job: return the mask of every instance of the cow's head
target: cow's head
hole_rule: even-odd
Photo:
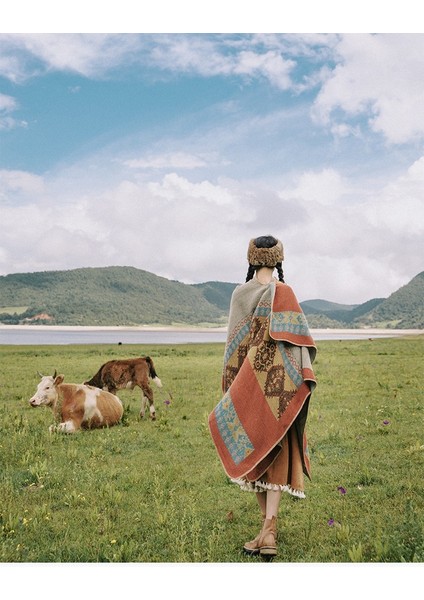
[[[37,387],[37,390],[33,397],[28,401],[32,407],[45,406],[53,406],[58,398],[57,386],[61,384],[64,379],[64,375],[56,375],[56,370],[53,376],[44,376],[39,373],[41,380]]]

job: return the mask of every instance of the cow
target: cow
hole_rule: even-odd
[[[117,390],[124,389],[133,389],[137,386],[142,389],[140,417],[144,418],[147,402],[149,402],[149,406],[150,416],[152,420],[156,420],[156,413],[153,398],[153,391],[149,383],[149,377],[153,380],[158,387],[162,387],[161,381],[156,373],[152,359],[148,356],[133,359],[111,360],[102,365],[97,373],[89,380],[84,384],[95,386],[108,391],[114,394]]]
[[[49,432],[73,433],[81,429],[91,429],[103,427],[109,427],[119,423],[123,415],[123,406],[121,400],[116,396],[108,392],[95,387],[82,384],[64,383],[64,375],[57,375],[55,370],[54,376],[44,376],[39,373],[41,380],[34,395],[29,401],[30,405],[35,408],[41,406],[48,406],[52,408],[56,418],[60,422],[49,427]]]

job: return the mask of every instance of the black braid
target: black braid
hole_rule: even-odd
[[[245,282],[246,282],[250,281],[253,277],[255,273],[258,268],[257,266],[249,265],[248,271],[247,273]],[[277,263],[275,267],[278,273],[278,277],[279,281],[284,283],[285,282],[284,277],[284,275],[282,267],[282,263],[280,262],[281,263]]]
[[[247,273],[246,278],[246,282],[247,282],[252,279],[255,273],[256,269],[254,266],[249,264],[248,272]]]
[[[284,276],[282,267],[282,263],[280,261],[276,266],[275,268],[277,269],[279,281],[284,283]]]

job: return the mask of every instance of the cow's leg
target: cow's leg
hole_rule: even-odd
[[[153,399],[153,392],[149,384],[147,383],[142,385],[142,402],[140,414],[141,417],[144,417],[147,403],[148,401],[149,405],[150,416],[152,420],[156,420],[156,416],[155,409]]]
[[[82,423],[84,418],[84,409],[81,407],[76,410],[73,408],[68,407],[64,407],[62,411],[62,417],[63,421],[57,425],[55,430],[59,432],[66,433],[74,433],[81,428]]]
[[[143,392],[142,391],[141,397],[141,401],[140,416],[142,419],[145,415],[145,412],[147,404],[147,398],[145,397]]]
[[[63,433],[74,433],[78,430],[75,424],[72,420],[67,420],[67,421],[60,423],[57,425],[55,424],[50,426],[49,429],[50,433],[58,432]]]

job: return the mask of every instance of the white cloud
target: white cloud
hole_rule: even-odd
[[[295,65],[294,61],[284,59],[281,55],[274,51],[269,51],[261,54],[251,51],[242,51],[238,57],[238,61],[233,70],[235,74],[244,74],[252,77],[258,74],[267,78],[272,84],[281,89],[290,89],[292,85],[290,74]]]
[[[390,181],[372,195],[366,185],[352,182],[332,168],[303,173],[293,182],[282,185],[278,194],[258,183],[231,180],[215,183],[206,179],[198,183],[171,172],[158,180],[151,178],[145,182],[120,178],[117,171],[114,181],[90,181],[76,178],[79,183],[64,196],[61,192],[70,172],[58,173],[55,178],[44,182],[31,174],[2,172],[0,179],[6,198],[19,189],[21,200],[19,204],[5,203],[2,209],[2,238],[0,244],[0,273],[63,269],[85,266],[131,265],[173,279],[188,282],[214,280],[243,282],[247,268],[246,253],[248,239],[269,233],[281,238],[285,248],[284,270],[287,282],[292,285],[301,300],[317,297],[340,302],[362,302],[375,297],[388,296],[423,269],[421,254],[416,250],[421,247],[424,231],[423,196],[424,160],[422,156],[402,176]]]
[[[275,35],[268,36],[247,36],[236,39],[232,36],[171,35],[156,37],[154,46],[151,51],[150,57],[155,65],[165,70],[186,72],[198,74],[202,76],[241,76],[248,80],[259,77],[265,78],[273,85],[284,90],[293,87],[290,75],[296,64],[293,60],[285,58],[276,45]]]
[[[12,97],[8,96],[4,94],[0,94],[0,111],[7,112],[13,111],[17,108],[17,104],[16,100]]]
[[[324,83],[315,102],[314,115],[318,121],[335,127],[337,123],[364,116],[373,132],[381,133],[390,143],[403,143],[424,137],[424,89],[422,85],[424,78],[424,63],[422,59],[424,51],[424,34],[347,34],[342,37],[337,47],[338,62],[331,75]]]
[[[42,192],[44,188],[44,183],[43,178],[37,175],[23,171],[15,170],[0,170],[0,197],[5,196],[10,193],[18,192],[22,192],[25,194],[38,194]]]
[[[247,35],[235,42],[233,35],[183,34],[138,34],[78,33],[54,34],[27,33],[23,34],[0,34],[0,48],[2,55],[0,62],[0,74],[16,82],[24,81],[28,77],[41,74],[47,70],[72,71],[87,77],[100,78],[118,66],[138,65],[150,73],[153,66],[169,73],[190,73],[205,77],[214,76],[236,76],[250,79],[260,77],[267,79],[273,85],[284,90],[293,86],[290,75],[296,64],[290,57],[286,59],[281,50],[282,44],[275,35],[258,37]]]
[[[138,36],[133,34],[118,34],[98,33],[94,34],[78,33],[16,33],[16,34],[0,34],[0,49],[3,56],[0,62],[0,74],[14,81],[20,82],[31,76],[38,75],[46,70],[72,71],[87,77],[101,77],[110,70],[121,64],[140,47],[140,41]]]
[[[237,200],[230,191],[218,185],[213,184],[208,181],[203,181],[200,183],[193,183],[175,173],[171,173],[166,175],[161,183],[150,183],[148,187],[153,192],[156,197],[160,197],[169,201],[178,202],[184,205],[184,198],[190,199],[196,203],[194,207],[200,209],[208,205],[227,206],[230,212],[229,216],[242,218],[238,213],[238,204]]]
[[[176,153],[171,153],[156,155],[150,155],[145,158],[123,160],[123,164],[133,169],[181,169],[186,170],[194,169],[206,166],[206,163],[204,159],[198,156],[183,152],[174,152]]]
[[[2,209],[2,226],[6,232],[1,241],[4,260],[0,267],[2,273],[83,266],[131,265],[180,280],[193,281],[225,274],[225,268],[221,268],[239,233],[240,224],[250,219],[242,211],[238,197],[233,191],[207,181],[195,183],[171,173],[158,182],[138,183],[126,180],[107,187],[99,185],[96,191],[75,190],[64,199],[56,190],[61,188],[60,180],[50,181],[41,204],[37,205],[28,192],[27,203],[16,206],[9,205]]]
[[[319,172],[307,172],[301,175],[298,180],[295,189],[289,189],[283,194],[295,198],[299,198],[314,206],[314,211],[319,212],[322,206],[335,206],[337,203],[347,191],[347,184],[336,170],[332,169],[324,169]]]
[[[19,121],[9,115],[9,114],[18,109],[18,104],[15,98],[4,94],[0,94],[0,130],[6,130],[21,126],[24,127],[28,124],[24,121]]]
[[[282,190],[281,197],[290,199],[303,207],[307,215],[302,222],[290,222],[285,225],[286,257],[287,267],[301,292],[303,298],[320,297],[336,301],[362,302],[373,297],[387,296],[424,269],[420,250],[424,236],[424,156],[409,168],[405,175],[390,182],[372,195],[366,187],[361,187],[340,177],[336,172],[326,170],[302,175],[293,187]]]

